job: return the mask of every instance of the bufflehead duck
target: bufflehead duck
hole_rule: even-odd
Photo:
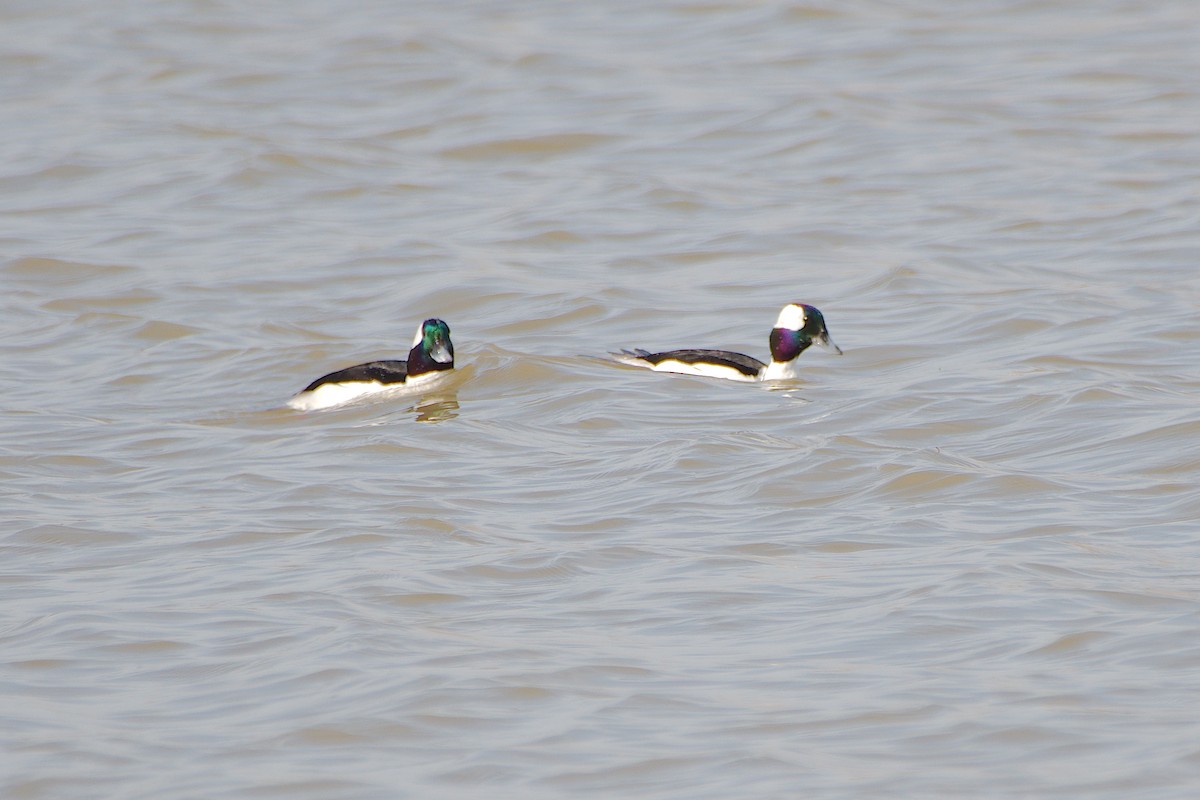
[[[723,350],[701,349],[689,349],[652,353],[642,349],[626,350],[614,355],[620,362],[663,372],[669,372],[745,381],[770,381],[794,379],[798,377],[797,357],[814,342],[840,355],[842,351],[830,338],[822,313],[814,306],[792,302],[783,308],[768,338],[772,359],[769,365],[747,355]]]
[[[368,394],[414,388],[423,388],[454,366],[454,350],[448,325],[440,319],[432,318],[424,321],[418,328],[407,360],[387,360],[365,363],[339,370],[320,377],[290,399],[286,405],[297,410],[315,410],[338,405]]]

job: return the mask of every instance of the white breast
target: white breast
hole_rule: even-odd
[[[798,358],[787,362],[772,361],[763,371],[761,380],[768,381],[792,380],[800,378],[800,371],[797,364]]]

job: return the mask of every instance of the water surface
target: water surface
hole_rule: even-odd
[[[1193,797],[1200,784],[1200,492],[1197,345],[1200,341],[1199,10],[1187,3],[900,3],[266,3],[17,3],[0,12],[0,327],[1,594],[0,794],[11,798],[330,797]],[[770,323],[789,300],[819,305],[845,355],[806,352],[804,380],[776,389],[636,371],[603,358],[620,347],[726,347],[764,357]],[[281,404],[319,374],[360,361],[401,356],[423,317],[450,321],[460,372],[442,392],[303,415]]]

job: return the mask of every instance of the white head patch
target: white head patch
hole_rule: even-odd
[[[424,324],[423,322],[418,325],[414,339],[411,347],[417,347],[422,341],[424,337],[423,331]]]
[[[793,330],[802,330],[806,321],[806,315],[803,307],[798,304],[793,303],[788,305],[783,308],[775,324],[774,328],[783,328]]]

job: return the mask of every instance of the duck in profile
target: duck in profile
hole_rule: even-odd
[[[812,305],[791,302],[782,309],[769,336],[769,343],[772,359],[769,364],[744,354],[715,349],[686,349],[652,353],[644,349],[626,350],[612,355],[622,363],[663,372],[670,372],[751,382],[788,380],[798,378],[797,358],[814,342],[839,355],[843,352],[831,339],[822,313]]]
[[[317,410],[342,404],[366,395],[386,391],[401,394],[417,388],[424,389],[454,368],[454,350],[448,324],[440,319],[425,319],[418,328],[407,360],[384,360],[360,364],[336,371],[320,377],[290,399],[286,405],[297,410]]]

